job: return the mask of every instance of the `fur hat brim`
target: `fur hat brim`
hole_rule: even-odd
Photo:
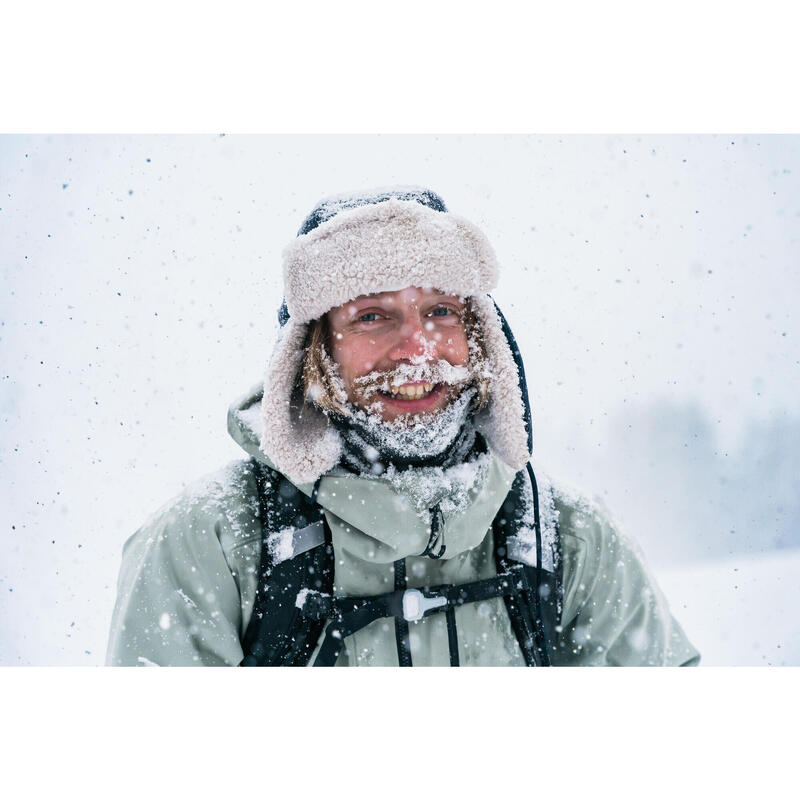
[[[299,236],[283,251],[285,299],[289,315],[299,322],[308,322],[321,316],[329,310],[361,295],[402,289],[412,286],[437,289],[464,297],[490,292],[496,285],[499,270],[494,252],[484,233],[467,220],[452,214],[439,212],[413,201],[392,199],[343,211],[306,234]]]

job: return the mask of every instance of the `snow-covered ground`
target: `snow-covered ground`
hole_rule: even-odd
[[[701,651],[703,666],[800,665],[800,550],[780,551],[756,557],[737,557],[722,561],[696,563],[666,570],[655,571],[656,578],[669,599],[672,610],[695,646]]]

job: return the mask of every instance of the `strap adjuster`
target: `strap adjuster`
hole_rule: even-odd
[[[448,598],[442,595],[427,596],[418,589],[408,589],[403,592],[402,599],[402,610],[403,616],[406,621],[413,622],[419,621],[430,611],[446,606],[448,602]]]
[[[302,614],[312,619],[323,620],[330,616],[333,612],[333,599],[331,595],[312,589],[302,589],[298,594],[296,599],[295,606],[300,609]]]

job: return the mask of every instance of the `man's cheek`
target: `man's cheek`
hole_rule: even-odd
[[[375,359],[371,352],[363,348],[353,348],[348,355],[348,363],[351,379],[359,377],[372,372],[375,367]]]
[[[463,364],[467,362],[469,357],[469,348],[467,344],[466,337],[455,335],[444,337],[439,349],[447,360],[455,364]]]

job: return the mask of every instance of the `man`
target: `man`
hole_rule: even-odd
[[[196,485],[159,512],[126,543],[108,654],[109,664],[206,665],[691,665],[699,661],[634,547],[617,532],[599,509],[536,478],[531,467],[531,421],[522,361],[508,326],[488,294],[499,277],[495,256],[485,236],[472,223],[448,213],[440,197],[427,190],[401,188],[322,201],[284,253],[285,303],[280,315],[282,329],[263,384],[230,407],[229,432],[250,456]]]

